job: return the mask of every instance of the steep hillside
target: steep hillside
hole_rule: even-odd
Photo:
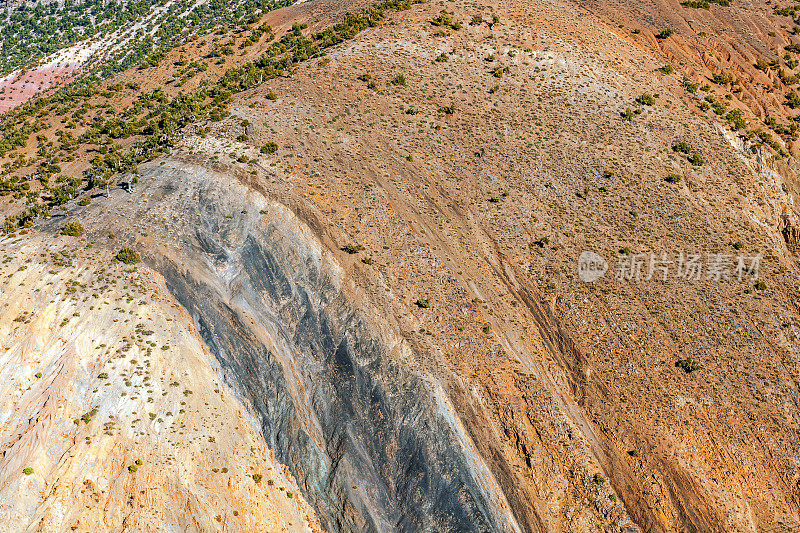
[[[703,47],[672,20],[686,8],[561,2],[390,2],[375,8],[314,0],[268,13],[239,32],[210,34],[173,49],[156,66],[125,71],[103,84],[75,88],[7,114],[2,149],[7,208],[2,318],[5,418],[0,467],[0,512],[28,527],[111,529],[119,527],[212,530],[272,530],[280,526],[343,531],[792,531],[800,528],[798,417],[798,297],[796,165],[784,138],[757,135],[767,92],[693,87],[706,72],[690,64]],[[588,250],[605,258],[609,271],[590,284],[579,277],[578,258]],[[144,263],[125,267],[112,259],[123,246],[137,250]],[[625,17],[645,21],[652,15],[649,37],[629,32]],[[203,513],[162,513],[180,501],[192,501]],[[58,235],[70,220],[86,228],[79,238]],[[711,18],[742,8],[735,3],[700,11]],[[221,62],[214,52],[223,46],[242,51]],[[145,474],[150,488],[138,500],[136,477]],[[681,30],[656,40],[654,28]],[[747,42],[728,32],[731,46]],[[729,111],[742,109],[744,126]]]

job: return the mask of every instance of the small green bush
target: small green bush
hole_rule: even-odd
[[[636,100],[637,103],[650,106],[655,104],[655,98],[651,95],[647,93],[643,93],[643,94],[639,96]]]
[[[699,84],[693,82],[688,78],[684,78],[682,82],[682,85],[686,91],[692,94],[696,93],[699,87]]]
[[[690,145],[684,141],[683,141],[676,143],[673,147],[673,151],[688,154],[690,153],[692,149]]]
[[[278,145],[274,142],[268,142],[260,149],[261,153],[267,154],[271,154],[277,152],[278,148]]]
[[[688,159],[691,164],[695,166],[700,166],[704,164],[704,160],[702,156],[697,153],[693,153]]]
[[[419,299],[414,303],[420,308],[426,309],[431,307],[428,299]]]
[[[278,95],[271,90],[267,93],[266,97],[268,100],[275,101],[278,99]]]
[[[30,467],[25,467],[27,468],[23,469],[23,473],[26,475],[30,475],[33,474],[34,470],[34,469]]]
[[[688,374],[692,372],[700,369],[699,363],[698,363],[690,357],[686,357],[688,358],[678,360],[675,364],[675,366],[684,370],[684,372]]]
[[[404,76],[405,75],[400,74],[398,75],[389,82],[393,85],[398,86],[405,86],[406,84],[406,80]]]
[[[673,30],[669,28],[662,30],[660,33],[655,35],[656,39],[663,40],[668,38],[674,34]]]
[[[80,237],[84,232],[84,227],[80,222],[76,221],[72,221],[67,223],[62,230],[62,235],[72,236],[76,237]]]
[[[355,254],[359,252],[364,250],[366,248],[362,245],[358,244],[359,245],[347,244],[340,249],[344,251],[349,254]]]
[[[726,118],[734,130],[738,131],[746,128],[747,124],[742,113],[740,109],[734,109],[727,113]]]
[[[724,72],[720,72],[722,73],[717,73],[713,74],[712,81],[716,84],[724,85],[734,83],[734,78],[730,73]]]
[[[260,483],[262,480],[262,475],[260,474],[253,474],[252,477],[255,483]]]
[[[681,181],[681,176],[677,174],[669,174],[665,179],[666,182],[671,183],[677,183]]]
[[[128,467],[128,470],[133,473],[137,471],[138,471],[138,466],[134,464]]]
[[[115,257],[115,259],[125,264],[131,265],[141,262],[141,257],[137,251],[129,247],[124,247],[119,251]]]
[[[594,475],[593,478],[594,483],[598,484],[602,484],[605,482],[605,478],[601,475],[598,473]]]

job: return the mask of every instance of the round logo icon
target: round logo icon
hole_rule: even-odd
[[[588,283],[596,281],[604,276],[608,269],[608,264],[604,258],[595,252],[589,251],[585,251],[580,254],[578,261],[578,272],[581,280]]]

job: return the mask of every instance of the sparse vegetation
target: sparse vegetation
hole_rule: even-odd
[[[129,247],[125,247],[120,249],[116,255],[115,259],[125,264],[131,265],[139,263],[141,261],[140,254],[135,250]]]
[[[452,19],[452,14],[444,10],[442,10],[435,19],[431,20],[430,23],[435,26],[448,27],[454,30],[459,30],[461,27],[461,23]]]
[[[651,95],[647,93],[643,93],[643,94],[639,96],[636,100],[636,102],[642,105],[652,106],[656,103],[655,98]]]
[[[689,374],[700,369],[699,363],[690,357],[686,357],[688,358],[678,360],[675,364],[675,366],[682,369],[685,373]]]
[[[686,142],[685,141],[681,141],[673,145],[673,151],[685,154],[689,154],[692,150],[691,146]]]
[[[349,254],[355,254],[360,252],[364,250],[366,248],[362,245],[358,244],[347,244],[341,248],[341,250]]]
[[[674,30],[668,28],[663,30],[659,33],[654,36],[659,40],[663,40],[666,39],[670,37],[674,34]]]
[[[690,156],[689,156],[688,160],[692,165],[696,166],[700,166],[704,164],[705,162],[702,156],[698,153],[694,153]]]
[[[78,221],[71,221],[66,224],[62,230],[62,235],[77,237],[80,237],[84,232],[84,228],[82,224]]]

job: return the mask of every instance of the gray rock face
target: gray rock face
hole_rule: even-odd
[[[146,167],[136,203],[126,202],[121,192],[108,203],[89,206],[83,218],[98,217],[111,229],[121,220],[139,220],[151,238],[175,239],[172,246],[150,246],[142,250],[148,263],[162,273],[172,294],[189,312],[220,366],[220,372],[257,420],[268,446],[289,466],[326,530],[339,531],[515,531],[520,530],[498,485],[469,440],[440,384],[414,366],[414,352],[375,311],[355,304],[356,291],[310,229],[283,205],[272,203],[238,183],[199,167],[190,167],[171,161],[167,165]]]

